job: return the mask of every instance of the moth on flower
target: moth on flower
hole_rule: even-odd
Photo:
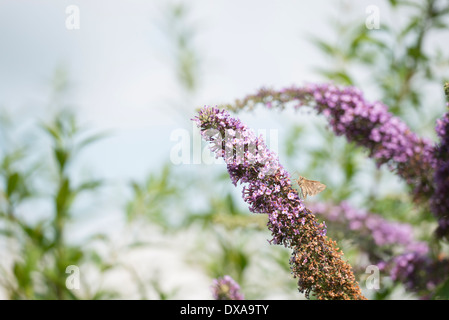
[[[304,199],[306,199],[308,195],[309,196],[313,196],[323,191],[326,187],[327,186],[318,181],[312,180],[307,179],[299,175],[298,174],[299,178],[295,180],[298,185],[300,189]]]

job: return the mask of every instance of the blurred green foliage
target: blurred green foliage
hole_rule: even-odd
[[[444,43],[438,43],[425,47],[431,41],[431,37],[441,31],[447,30],[449,22],[448,18],[449,8],[444,1],[433,0],[415,1],[397,1],[389,0],[390,12],[380,12],[380,24],[379,29],[370,29],[365,26],[364,21],[351,22],[341,19],[335,19],[332,26],[335,31],[335,44],[313,36],[312,41],[328,59],[330,66],[317,67],[316,71],[328,79],[343,85],[353,85],[374,90],[379,100],[389,106],[389,111],[405,119],[413,129],[424,130],[433,130],[433,121],[436,116],[441,113],[442,105],[436,106],[440,112],[433,109],[429,116],[428,97],[425,90],[432,86],[439,89],[444,82],[445,72],[449,65],[449,59]]]
[[[83,285],[83,291],[72,290],[66,284],[71,274],[82,277],[83,273],[73,273],[69,267],[73,266],[79,268],[86,264],[94,264],[100,271],[105,271],[111,267],[100,257],[99,253],[89,247],[89,243],[75,244],[69,242],[67,233],[68,225],[73,217],[73,206],[80,194],[94,191],[102,185],[100,180],[87,180],[75,185],[68,168],[82,150],[99,139],[100,135],[85,135],[78,125],[74,114],[69,110],[61,110],[51,122],[32,128],[37,136],[45,132],[49,143],[52,161],[47,162],[45,157],[34,159],[33,155],[39,146],[22,145],[2,145],[0,177],[1,181],[0,198],[0,214],[1,232],[12,260],[7,264],[0,265],[1,271],[0,282],[10,299],[101,299],[115,296],[113,292],[106,292]],[[51,214],[42,214],[37,211],[33,213],[33,208],[39,208],[35,201],[44,201]],[[43,186],[46,190],[36,190],[38,185]],[[47,171],[55,173],[47,176]],[[84,281],[80,277],[76,282]]]

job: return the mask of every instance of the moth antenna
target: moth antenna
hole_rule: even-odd
[[[295,174],[298,176],[298,179],[300,175],[298,171],[295,170],[292,175],[292,179]]]

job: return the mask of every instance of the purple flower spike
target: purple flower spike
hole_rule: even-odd
[[[361,249],[371,258],[369,263],[377,265],[379,269],[389,274],[393,281],[401,282],[408,290],[417,294],[423,298],[431,298],[434,293],[434,288],[446,280],[449,269],[449,258],[442,256],[437,259],[432,257],[431,250],[426,242],[416,240],[413,236],[413,230],[410,224],[388,221],[379,215],[352,207],[349,203],[343,202],[337,205],[318,203],[309,205],[318,216],[328,219],[333,228],[347,230],[348,226],[351,233],[351,237],[355,238]]]
[[[244,300],[244,295],[240,291],[240,287],[236,281],[231,277],[229,275],[225,275],[224,277],[213,280],[212,291],[213,298],[216,300]]]
[[[439,237],[449,238],[449,112],[446,112],[443,117],[437,120],[436,131],[439,138],[439,142],[435,149],[435,155],[437,162],[434,178],[435,184],[435,191],[431,199],[431,207],[432,211],[438,220],[439,225],[436,232]],[[449,83],[446,83],[445,90],[448,101],[449,101]],[[449,102],[447,104],[449,108]]]
[[[426,205],[430,202],[430,208],[438,221],[438,227],[435,234],[439,238],[449,238],[449,172],[449,112],[437,121],[436,131],[440,140],[437,145],[426,139],[419,137],[409,129],[401,119],[388,112],[387,106],[379,102],[369,102],[365,100],[361,91],[354,87],[346,87],[340,88],[331,84],[312,84],[307,86],[285,88],[277,91],[264,88],[260,89],[256,94],[248,96],[232,105],[226,107],[231,110],[253,109],[256,104],[270,104],[270,108],[285,108],[286,105],[293,104],[296,109],[304,105],[310,105],[326,117],[330,126],[336,135],[343,135],[348,140],[368,150],[370,155],[376,162],[377,166],[387,165],[390,170],[403,178],[412,189],[412,194],[415,201]],[[445,84],[445,91],[446,95],[449,102],[449,84]],[[351,226],[357,228],[355,223]]]
[[[261,137],[258,137],[236,118],[232,118],[227,111],[205,106],[194,120],[201,129],[201,133],[204,139],[211,142],[211,149],[217,154],[225,159],[230,177],[235,186],[238,182],[246,184],[243,189],[243,198],[248,204],[251,212],[268,214],[268,227],[272,234],[271,243],[290,247],[293,251],[290,261],[292,273],[298,280],[298,287],[300,292],[305,292],[307,298],[312,290],[319,299],[365,299],[362,294],[349,264],[342,259],[342,253],[334,242],[326,236],[326,227],[324,223],[320,224],[310,210],[306,209],[296,190],[292,188],[289,174],[278,161],[277,155],[268,149]],[[236,143],[229,144],[225,133],[232,129],[237,139]]]
[[[345,136],[347,140],[367,149],[370,155],[379,167],[384,164],[388,166],[390,170],[402,177],[414,189],[413,193],[416,199],[422,199],[427,200],[433,192],[433,178],[432,173],[436,164],[433,154],[433,144],[428,140],[420,138],[408,128],[406,124],[399,118],[388,112],[387,107],[379,102],[369,102],[365,100],[361,91],[354,87],[348,87],[340,88],[331,84],[312,84],[304,87],[290,87],[277,91],[264,88],[254,95],[250,95],[232,105],[226,107],[231,110],[252,109],[258,102],[266,105],[269,101],[271,107],[283,108],[288,104],[292,103],[296,108],[306,105],[310,105],[325,116],[335,134]]]

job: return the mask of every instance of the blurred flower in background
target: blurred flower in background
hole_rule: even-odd
[[[215,300],[244,300],[244,295],[240,291],[240,287],[230,276],[226,275],[221,278],[213,279],[212,294]]]

